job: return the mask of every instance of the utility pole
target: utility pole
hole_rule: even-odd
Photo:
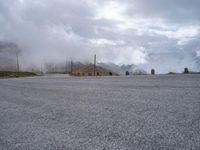
[[[96,74],[96,53],[94,56],[94,77]]]
[[[66,59],[65,70],[66,74],[69,74],[67,73],[67,69],[68,67],[67,68],[68,63],[67,65],[67,61]]]
[[[70,73],[72,76],[73,72],[73,63],[71,59],[71,71]]]
[[[40,74],[43,75],[43,67],[41,62],[40,70]]]
[[[19,55],[18,57],[18,52],[16,52],[17,65],[17,72],[21,71],[20,70],[19,65],[19,57],[18,59]]]

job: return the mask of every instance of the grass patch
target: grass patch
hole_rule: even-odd
[[[5,71],[0,71],[0,78],[16,77],[23,77],[36,76],[36,74],[31,72],[19,72]]]

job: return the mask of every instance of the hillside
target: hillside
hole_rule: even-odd
[[[5,71],[0,71],[0,78],[16,77],[22,77],[35,76],[36,74],[35,73],[27,72],[19,72]]]
[[[94,74],[94,66],[91,64],[87,65],[82,65],[82,66],[78,68],[73,70],[72,75],[77,76],[93,76]],[[96,71],[95,75],[98,76],[104,76],[119,75],[114,72],[110,70],[104,68],[100,66],[96,66],[96,70],[95,73]]]

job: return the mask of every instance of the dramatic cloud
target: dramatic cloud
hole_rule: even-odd
[[[149,71],[151,68],[155,68],[158,72],[163,73],[171,71],[181,72],[185,66],[195,71],[200,70],[200,65],[199,61],[200,57],[200,2],[197,0],[177,0],[173,1],[165,0],[126,0],[122,1],[118,0],[79,0],[79,1],[65,0],[0,0],[0,41],[16,43],[23,52],[21,55],[21,60],[25,67],[33,64],[39,66],[47,61],[56,62],[64,62],[71,59],[78,61],[87,61],[92,62],[92,56],[96,53],[98,57],[98,61],[105,62],[111,62],[119,64],[135,64]]]

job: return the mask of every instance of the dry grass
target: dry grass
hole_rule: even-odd
[[[0,71],[0,78],[4,78],[15,77],[23,77],[34,76],[37,74],[30,72],[19,72],[5,71]]]

